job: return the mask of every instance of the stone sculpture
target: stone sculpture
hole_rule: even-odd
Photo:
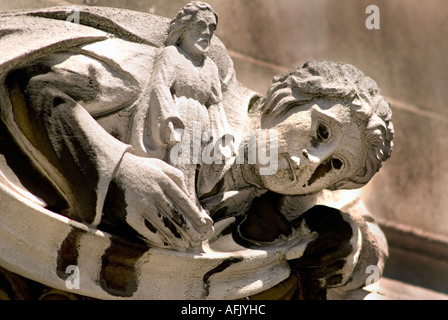
[[[10,271],[55,289],[67,291],[68,269],[74,266],[79,270],[79,288],[74,293],[100,299],[218,299],[259,298],[344,299],[366,283],[366,266],[375,265],[382,272],[387,254],[387,245],[383,235],[358,198],[349,193],[327,191],[341,189],[355,189],[365,185],[389,157],[392,150],[393,129],[390,109],[375,82],[350,65],[325,60],[308,62],[302,67],[275,78],[264,97],[248,89],[237,81],[232,62],[223,45],[213,34],[219,19],[209,4],[194,2],[186,5],[172,21],[154,15],[110,8],[78,7],[81,24],[66,22],[69,12],[66,7],[5,12],[0,15],[2,53],[0,57],[2,136],[1,199],[3,206],[0,221],[0,265]],[[20,170],[11,163],[22,160]]]

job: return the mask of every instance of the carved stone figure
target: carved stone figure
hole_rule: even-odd
[[[4,50],[0,57],[2,130],[0,196],[4,208],[0,218],[0,265],[10,271],[56,289],[67,291],[68,267],[75,266],[81,275],[78,294],[101,299],[127,298],[140,299],[215,299],[261,298],[342,299],[365,285],[367,265],[375,265],[381,273],[387,256],[387,245],[383,235],[355,194],[328,190],[359,188],[367,183],[392,152],[393,129],[390,109],[375,82],[350,65],[328,61],[310,61],[300,68],[274,78],[272,85],[264,96],[247,89],[237,81],[231,60],[219,39],[212,37],[218,19],[212,8],[204,3],[195,2],[186,5],[172,21],[153,15],[109,8],[78,7],[81,24],[67,22],[67,7],[5,12],[0,15],[0,41]],[[176,162],[186,152],[188,162]],[[269,148],[270,159],[261,157]]]
[[[222,92],[217,65],[205,55],[209,50],[212,37],[217,25],[217,15],[207,3],[193,2],[185,6],[171,22],[164,48],[158,54],[154,62],[154,69],[152,73],[147,94],[144,97],[144,106],[136,105],[137,113],[133,118],[133,125],[130,130],[130,144],[134,146],[134,152],[142,156],[147,156],[161,159],[182,170],[189,194],[196,198],[195,183],[196,165],[200,162],[194,158],[194,146],[190,144],[190,156],[180,155],[171,152],[173,147],[179,144],[184,137],[189,143],[194,134],[194,128],[198,129],[201,139],[203,134],[210,130],[210,139],[215,142],[223,136],[232,134],[222,104]],[[179,156],[184,156],[182,163],[173,162],[170,155]],[[202,149],[204,145],[200,144],[195,149]]]

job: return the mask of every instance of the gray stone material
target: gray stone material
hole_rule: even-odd
[[[62,7],[1,13],[3,53],[0,57],[3,138],[17,153],[11,157],[5,151],[0,188],[5,211],[1,219],[3,253],[0,262],[6,269],[60,290],[67,289],[67,269],[75,266],[84,274],[79,293],[94,298],[173,299],[219,299],[293,297],[304,299],[343,299],[366,284],[367,270],[373,268],[376,277],[381,276],[388,253],[385,238],[356,193],[337,193],[337,189],[357,189],[367,184],[391,155],[394,133],[389,105],[373,80],[351,65],[324,60],[314,60],[276,77],[264,95],[251,91],[237,80],[232,60],[222,42],[213,35],[218,23],[218,16],[208,4],[195,2],[183,7],[172,21],[159,16],[112,8],[90,7]],[[27,186],[14,184],[22,173],[7,164],[20,154],[51,187],[38,196],[33,193],[33,180]],[[269,146],[269,163],[263,160],[262,153]],[[17,49],[14,44],[24,39],[30,39]],[[201,156],[197,163],[194,152],[198,147]],[[19,241],[27,228],[26,241]],[[46,230],[36,229],[35,225],[44,225]]]

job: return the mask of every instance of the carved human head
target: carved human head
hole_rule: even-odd
[[[380,90],[375,82],[351,65],[324,60],[307,62],[303,67],[274,78],[271,86],[266,94],[255,107],[261,115],[261,129],[277,129],[279,141],[279,171],[274,175],[261,177],[262,185],[269,189],[285,194],[301,194],[314,192],[324,189],[349,189],[358,188],[366,184],[380,168],[382,163],[390,157],[393,145],[393,125],[391,121],[391,110],[387,101],[380,94]],[[289,185],[288,176],[296,182]]]
[[[192,47],[195,46],[201,53],[206,53],[210,45],[210,41],[218,21],[218,17],[216,13],[210,5],[204,2],[194,1],[184,6],[170,23],[168,35],[164,45],[180,45],[185,41],[193,41]],[[185,39],[186,35],[190,32],[195,33],[192,40],[189,38]]]

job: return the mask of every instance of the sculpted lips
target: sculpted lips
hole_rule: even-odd
[[[208,47],[209,43],[209,40],[205,38],[201,38],[203,39],[198,40],[198,43],[203,47]]]

